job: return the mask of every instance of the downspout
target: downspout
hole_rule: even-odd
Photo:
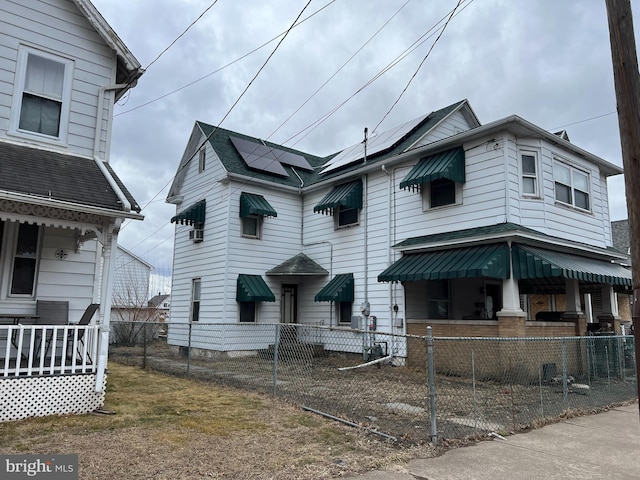
[[[94,140],[93,156],[94,160],[118,197],[122,204],[123,210],[127,212],[131,211],[131,206],[123,192],[104,165],[104,161],[99,156],[99,148],[102,130],[101,125],[103,118],[103,108],[105,96],[107,91],[121,89],[129,86],[129,84],[113,84],[100,87],[99,91]],[[110,132],[112,118],[109,114],[107,132]],[[106,144],[110,143],[108,138]]]
[[[505,183],[505,219],[506,223],[511,222],[511,213],[509,191],[507,187],[509,185],[509,181],[508,177],[509,173],[509,163],[507,141],[508,141],[506,129],[503,134],[503,160],[505,168],[504,185]],[[520,178],[518,178],[518,182],[521,182]]]
[[[387,229],[388,233],[387,238],[387,267],[391,266],[392,262],[392,254],[391,249],[393,232],[391,226],[392,204],[392,195],[393,177],[391,173],[387,170],[385,165],[383,164],[380,169],[388,176],[388,188],[387,211]],[[388,301],[390,325],[390,331],[393,331],[394,324],[393,313],[393,282],[389,282],[389,288]]]
[[[116,219],[111,231],[104,232],[102,256],[103,256],[103,266],[99,315],[98,357],[95,390],[97,392],[102,392],[105,378],[105,373],[107,364],[110,329],[110,314],[112,294],[112,277],[116,267],[116,250],[118,234],[122,223],[122,219]]]

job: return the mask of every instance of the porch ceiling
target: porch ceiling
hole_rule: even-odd
[[[630,288],[632,284],[630,271],[620,265],[601,260],[574,255],[528,246],[514,244],[512,248],[513,270],[515,279],[521,280],[536,279],[554,277],[560,277],[579,280],[581,282],[597,284],[605,284]]]
[[[377,277],[380,282],[428,280],[483,277],[509,279],[509,249],[507,243],[498,243],[485,245],[405,255],[388,268]]]

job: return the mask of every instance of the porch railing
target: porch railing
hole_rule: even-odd
[[[98,325],[54,325],[0,325],[0,377],[16,377],[92,373],[96,371],[97,353],[97,341],[99,329]]]

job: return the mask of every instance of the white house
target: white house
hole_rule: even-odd
[[[0,395],[2,399],[1,420],[57,413],[88,412],[103,404],[112,283],[119,227],[124,219],[142,219],[140,208],[108,163],[109,158],[114,102],[134,86],[144,70],[89,0],[0,0],[0,264]],[[75,327],[90,304],[99,304],[99,311],[91,317],[89,327]]]
[[[150,276],[153,266],[123,247],[118,246],[113,276],[112,297],[111,320],[128,321],[136,321],[136,311],[141,310],[146,310],[148,306],[149,296],[149,288]]]
[[[612,248],[606,178],[623,173],[620,168],[572,144],[564,132],[555,135],[514,115],[482,126],[466,99],[359,142],[335,155],[323,158],[196,121],[166,201],[176,204],[174,262],[171,311],[172,322],[234,323],[247,339],[248,326],[279,322],[328,326],[349,331],[353,317],[361,315],[368,328],[375,316],[377,332],[424,334],[427,323],[438,335],[523,336],[577,335],[586,333],[586,308],[604,324],[619,325],[616,292],[627,292],[631,285],[630,272],[616,263],[623,257]],[[223,350],[242,347],[239,339],[233,347],[196,341],[191,346]],[[169,330],[169,343],[185,346],[186,338]],[[598,301],[585,306],[585,299]]]

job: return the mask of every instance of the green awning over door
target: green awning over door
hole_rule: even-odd
[[[506,243],[493,244],[405,255],[384,271],[377,277],[380,282],[429,280],[484,277],[505,279],[509,277],[510,266],[509,259],[509,249]]]
[[[409,188],[441,179],[447,179],[461,183],[465,183],[465,154],[462,147],[456,148],[423,158],[418,162],[400,183],[400,189]]]
[[[354,208],[361,209],[363,202],[362,200],[363,186],[361,179],[356,181],[336,186],[316,205],[314,207],[313,211],[323,213],[333,214],[333,210],[338,208],[341,206],[349,208]]]
[[[275,296],[261,276],[255,275],[239,274],[237,281],[237,287],[236,302],[256,302],[260,301],[275,302]]]
[[[262,195],[246,193],[242,192],[240,198],[240,217],[246,217],[250,215],[260,215],[270,217],[277,217],[277,212]]]
[[[314,300],[317,302],[320,301],[348,302],[353,302],[354,298],[354,278],[352,273],[347,274],[341,274],[337,275],[324,287],[317,293]]]
[[[602,260],[590,258],[523,245],[513,245],[512,252],[514,279],[536,279],[550,277],[560,277],[574,279],[589,283],[616,285],[632,287],[631,271],[619,265]]]

